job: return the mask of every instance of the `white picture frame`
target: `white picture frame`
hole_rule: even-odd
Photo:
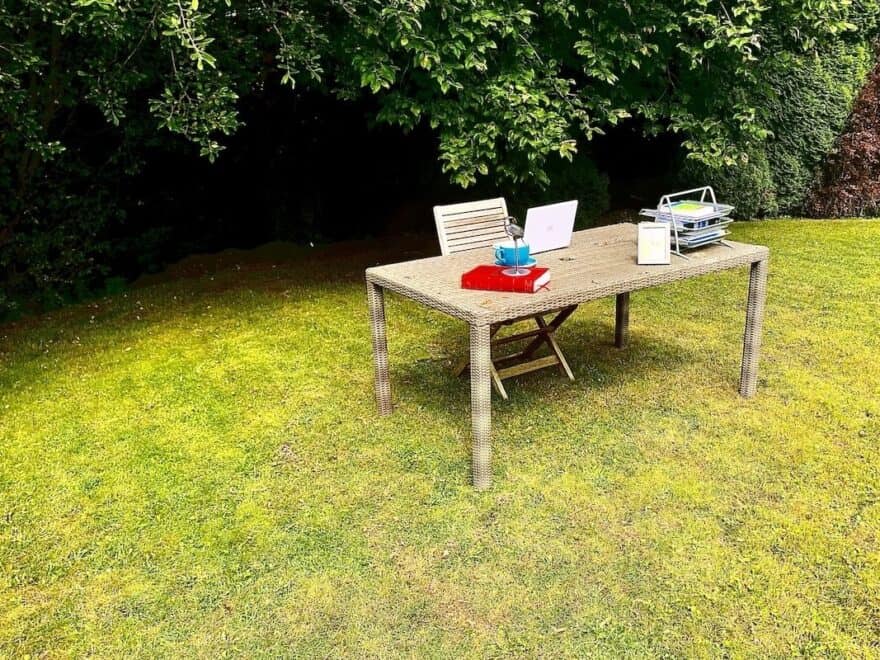
[[[670,225],[664,222],[639,222],[638,227],[637,256],[637,265],[667,265],[671,263],[670,237]]]

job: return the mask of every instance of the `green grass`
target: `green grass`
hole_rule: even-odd
[[[393,296],[387,302],[395,414],[381,419],[375,414],[362,268],[378,258],[376,251],[330,253],[308,260],[228,253],[215,268],[192,267],[174,280],[0,328],[0,656],[37,656],[462,656],[880,656],[880,313],[880,221],[777,221],[735,226],[735,238],[772,247],[770,287],[758,397],[747,401],[736,396],[747,277],[743,269],[633,294],[631,347],[613,349],[613,301],[585,305],[559,336],[578,379],[573,385],[548,370],[510,382],[510,402],[494,401],[495,486],[482,495],[469,488],[469,386],[448,372],[468,343],[464,325]]]

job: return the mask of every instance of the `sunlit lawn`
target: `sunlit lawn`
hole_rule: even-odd
[[[469,389],[449,368],[468,344],[464,325],[393,296],[387,301],[395,413],[386,419],[375,415],[362,269],[379,253],[339,252],[306,260],[275,255],[227,255],[218,265],[109,299],[0,327],[0,656],[313,656],[659,656],[880,656],[880,221],[780,221],[736,226],[735,238],[771,246],[771,276],[759,394],[747,402],[736,395],[747,279],[745,269],[633,294],[631,347],[614,350],[612,300],[583,306],[559,335],[578,380],[573,385],[549,370],[509,382],[510,402],[494,401],[494,489],[480,495],[469,487]]]

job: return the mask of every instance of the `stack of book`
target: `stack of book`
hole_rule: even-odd
[[[662,203],[655,209],[641,209],[640,215],[653,218],[655,222],[663,222],[671,225],[671,240],[673,250],[690,249],[721,242],[730,232],[726,229],[732,222],[729,216],[735,207],[715,202],[688,200],[682,200],[673,202]]]

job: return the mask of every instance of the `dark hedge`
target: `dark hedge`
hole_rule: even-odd
[[[688,162],[682,169],[686,185],[712,183],[720,196],[736,206],[738,217],[746,219],[781,215],[797,215],[806,213],[808,196],[820,177],[821,170],[845,124],[855,97],[864,81],[872,60],[872,49],[866,44],[858,45],[842,43],[818,55],[798,56],[783,54],[771,62],[762,76],[762,122],[773,134],[764,144],[751,150],[747,161],[735,166],[714,169]]]

